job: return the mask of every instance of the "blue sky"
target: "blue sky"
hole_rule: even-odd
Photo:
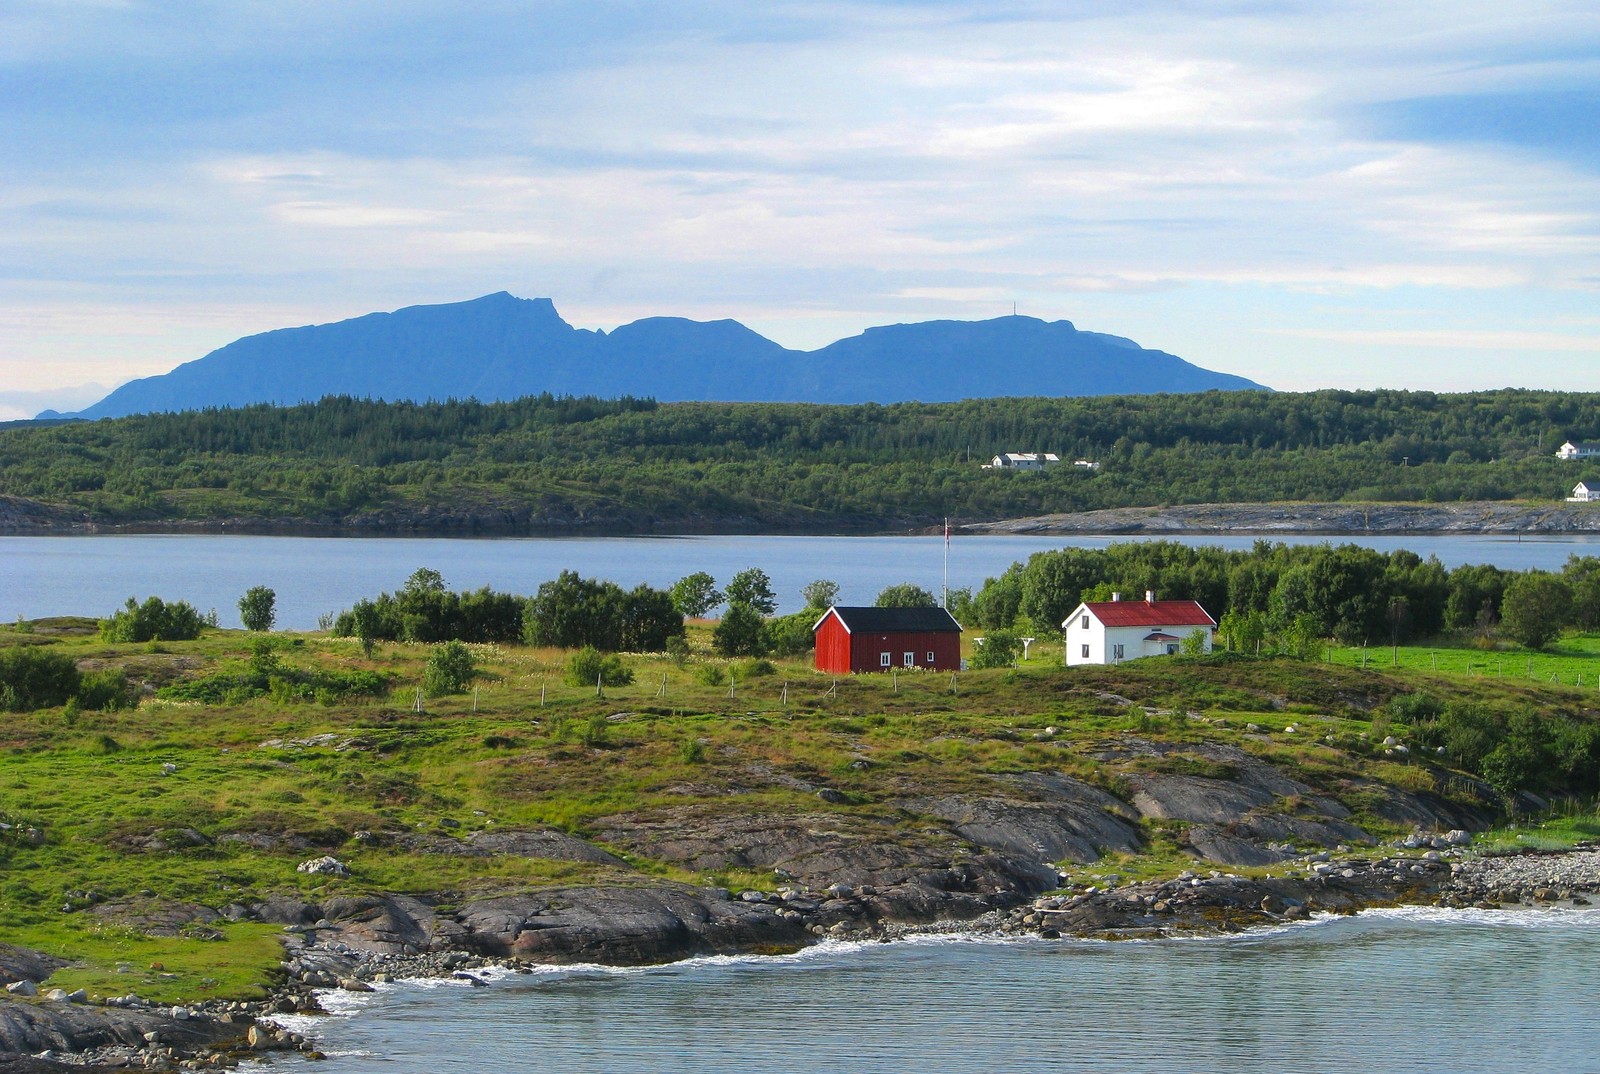
[[[1354,2],[732,2],[436,3],[423,0],[10,0],[0,8],[0,417],[17,416],[190,360],[245,333],[499,291],[550,298],[575,326],[607,328],[643,316],[735,317],[786,345],[811,348],[879,323],[1022,312],[1116,334],[1284,389],[1385,386],[1457,390],[1511,385],[1600,391],[1600,9],[1588,2]]]

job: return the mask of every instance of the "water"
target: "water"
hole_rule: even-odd
[[[223,626],[239,626],[236,601],[250,586],[265,585],[275,590],[280,629],[313,629],[320,614],[342,610],[362,598],[398,589],[418,566],[440,570],[453,590],[489,586],[501,591],[531,593],[565,568],[630,587],[643,581],[661,588],[694,571],[708,571],[724,584],[736,571],[755,565],[770,575],[784,613],[801,609],[800,589],[814,579],[829,578],[840,584],[842,603],[869,603],[887,585],[910,581],[938,594],[943,581],[944,543],[939,536],[838,537],[726,536],[667,538],[330,538],[199,535],[112,535],[87,537],[0,537],[0,620],[55,615],[106,616],[130,596],[185,600],[203,611],[215,608]],[[1600,537],[1398,536],[1342,538],[1385,551],[1404,547],[1454,566],[1489,562],[1507,569],[1559,568],[1570,554],[1600,555]],[[1037,551],[1065,547],[1101,547],[1127,537],[982,536],[953,538],[949,548],[950,587],[974,587]],[[1239,549],[1251,547],[1254,537],[1190,537],[1184,543]],[[1326,537],[1284,538],[1289,543],[1322,543]]]
[[[315,1035],[332,1056],[324,1074],[512,1070],[534,1074],[800,1072],[991,1074],[998,1072],[1357,1072],[1361,1074],[1600,1070],[1600,1026],[1590,1017],[1597,987],[1591,973],[1600,913],[1575,911],[1446,911],[1415,908],[1375,912],[1234,937],[1146,942],[926,941],[884,945],[827,944],[783,959],[710,959],[637,970],[567,969],[504,977],[485,990],[448,982],[402,982],[371,996],[332,995],[342,1016],[293,1019],[295,1029]]]

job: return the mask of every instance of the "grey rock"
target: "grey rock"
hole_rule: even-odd
[[[467,846],[484,853],[551,860],[584,862],[627,867],[623,860],[585,840],[564,833],[552,831],[493,830],[472,833],[464,841]]]

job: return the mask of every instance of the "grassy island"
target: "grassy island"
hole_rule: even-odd
[[[85,675],[118,669],[130,684],[131,704],[103,711],[68,704],[7,715],[0,789],[0,918],[7,940],[69,961],[51,981],[105,995],[130,992],[169,1001],[258,994],[277,980],[281,929],[239,910],[277,897],[328,901],[384,893],[425,894],[442,913],[475,900],[559,887],[673,884],[770,891],[786,883],[820,887],[830,869],[890,879],[930,866],[997,870],[990,859],[1059,867],[1070,887],[1105,875],[1160,876],[1203,865],[1282,875],[1296,856],[1334,844],[1376,848],[1419,828],[1488,828],[1517,810],[1544,810],[1594,793],[1600,644],[1586,637],[1547,656],[1463,654],[1467,650],[1325,650],[1320,660],[1219,654],[1138,661],[1114,668],[1066,669],[1048,644],[1015,669],[828,678],[800,660],[728,660],[712,655],[709,623],[690,621],[687,652],[623,655],[634,681],[620,687],[567,684],[568,651],[509,644],[470,645],[477,676],[465,692],[429,698],[421,690],[432,645],[210,630],[193,642],[105,642],[92,620],[44,619],[0,629],[0,652],[23,646],[67,655]],[[362,690],[209,691],[206,684],[240,683],[267,666],[278,681],[367,684]],[[1499,751],[1531,751],[1521,787],[1484,760]],[[549,856],[489,838],[508,833],[554,833]],[[1595,834],[1584,804],[1571,804],[1561,838]],[[334,872],[300,872],[300,864],[327,856],[342,866]]]

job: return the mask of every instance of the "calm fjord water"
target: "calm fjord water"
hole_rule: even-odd
[[[503,977],[487,990],[440,982],[401,983],[373,996],[331,996],[346,1017],[296,1018],[295,1028],[314,1033],[333,1055],[326,1074],[516,1071],[532,1074],[714,1074],[756,1071],[870,1074],[1052,1072],[1337,1072],[1341,1074],[1439,1074],[1600,1070],[1600,1035],[1592,970],[1600,913],[1558,910],[1485,912],[1400,909],[1226,938],[1139,942],[926,940],[888,945],[827,945],[784,958],[709,959],[638,970],[566,969]]]
[[[528,593],[566,568],[631,587],[641,582],[663,587],[692,571],[708,571],[724,584],[736,571],[755,565],[770,574],[784,613],[801,609],[800,588],[816,578],[829,578],[841,584],[841,602],[867,604],[886,586],[909,581],[939,593],[945,545],[939,536],[840,537],[726,536],[663,538],[475,539],[443,538],[322,538],[201,535],[116,535],[87,537],[0,537],[0,619],[67,614],[106,616],[130,596],[186,600],[203,611],[215,608],[223,625],[239,627],[236,601],[247,588],[263,584],[276,590],[280,629],[312,629],[319,615],[348,608],[360,598],[398,589],[418,566],[440,570],[453,590],[489,586],[501,591]],[[1485,562],[1508,568],[1559,568],[1569,554],[1600,555],[1600,538],[1575,537],[1524,539],[1480,536],[1340,538],[1384,550],[1408,548],[1424,556],[1435,554],[1448,566]],[[955,537],[949,547],[949,585],[974,587],[1037,551],[1065,547],[1101,547],[1126,537]],[[1254,537],[1195,537],[1184,542],[1247,549]],[[1295,543],[1320,543],[1328,538],[1285,538]]]

